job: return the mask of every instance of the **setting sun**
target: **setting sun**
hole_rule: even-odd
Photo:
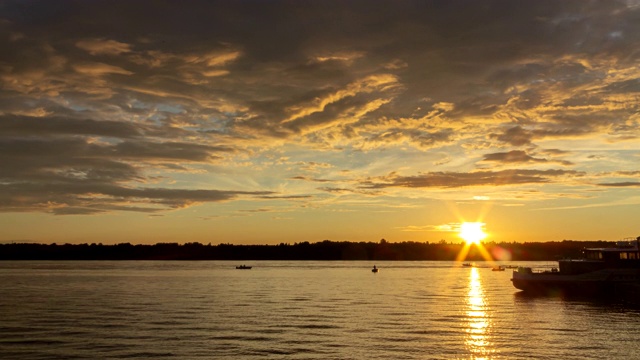
[[[467,242],[467,244],[478,243],[487,236],[483,229],[484,223],[478,222],[465,222],[460,225],[459,236]]]

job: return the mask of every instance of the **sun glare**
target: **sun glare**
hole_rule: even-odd
[[[477,244],[483,239],[487,237],[487,235],[483,229],[484,223],[478,222],[464,222],[460,225],[459,236],[465,240],[467,244]]]

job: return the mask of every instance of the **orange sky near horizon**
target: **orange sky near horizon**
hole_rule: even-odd
[[[463,241],[457,234],[462,222],[483,222],[488,241],[618,240],[640,235],[636,217],[640,208],[640,21],[640,5],[632,1],[322,1],[318,2],[252,1],[120,2],[40,1],[4,1],[0,11],[0,242],[113,243],[199,242],[204,243],[266,244],[325,241]]]

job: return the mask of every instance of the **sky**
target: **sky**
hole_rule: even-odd
[[[617,240],[640,235],[640,1],[451,1],[65,1],[1,1],[0,6],[0,242],[81,243],[140,243],[179,242],[269,244],[324,241],[461,241],[457,233],[462,222],[482,222],[488,241],[515,242],[578,240]]]

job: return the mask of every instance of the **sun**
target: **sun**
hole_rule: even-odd
[[[481,222],[464,222],[460,224],[459,236],[465,240],[467,244],[477,244],[483,239],[487,237],[487,235],[484,231],[483,228],[485,224]]]

